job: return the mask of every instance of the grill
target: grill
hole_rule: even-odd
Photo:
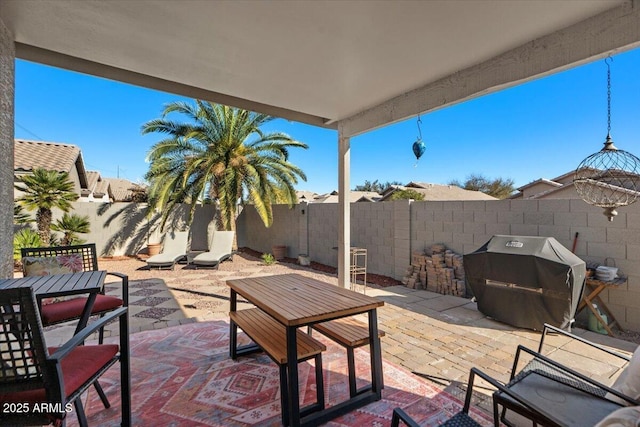
[[[565,329],[569,328],[574,318],[583,290],[586,272],[586,263],[552,237],[544,237],[495,235],[480,248],[472,253],[464,255],[464,267],[468,283],[476,299],[480,312],[496,320],[519,327],[537,330],[542,330],[544,323]]]

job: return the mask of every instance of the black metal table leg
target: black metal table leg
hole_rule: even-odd
[[[293,326],[286,326],[287,344],[287,367],[288,385],[289,425],[293,427],[300,427],[300,422],[299,388],[298,378],[297,357],[297,327]]]
[[[382,363],[382,359],[380,339],[378,334],[377,319],[377,310],[373,309],[368,312],[369,324],[370,347],[371,369],[372,390],[376,395],[379,401],[382,397],[383,380]]]

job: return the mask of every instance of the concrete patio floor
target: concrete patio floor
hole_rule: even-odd
[[[384,300],[385,304],[378,312],[380,328],[386,332],[382,345],[384,359],[407,369],[458,396],[463,397],[469,369],[475,366],[501,381],[508,380],[516,348],[520,344],[537,350],[540,334],[536,332],[520,329],[489,319],[478,311],[475,303],[467,299],[397,286],[381,288],[369,284],[366,293]],[[228,319],[229,293],[225,281],[232,278],[294,273],[305,275],[337,285],[337,277],[292,264],[263,265],[260,260],[245,254],[237,254],[233,259],[222,264],[218,270],[193,268],[177,264],[175,270],[147,270],[144,262],[136,259],[116,260],[100,260],[100,269],[128,274],[130,278],[130,332],[168,327],[193,322],[217,319]],[[620,372],[621,366],[619,362],[583,345],[558,336],[549,336],[544,350],[554,358],[610,385]],[[637,344],[575,328],[574,333],[629,355]],[[67,339],[73,331],[73,325],[58,327],[47,332],[48,345],[57,345]],[[477,404],[486,409],[488,404],[482,394],[490,391],[481,387],[476,389],[480,394]],[[117,295],[117,287],[108,280],[107,291]],[[110,325],[107,336],[117,334],[117,325]],[[240,303],[238,309],[246,308],[247,304]],[[358,291],[363,292],[363,286],[358,284]]]

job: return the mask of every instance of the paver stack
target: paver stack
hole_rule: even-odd
[[[466,292],[465,275],[462,256],[448,249],[442,244],[434,244],[428,248],[425,252],[413,252],[411,265],[407,270],[406,274],[403,278],[402,283],[411,288],[416,289],[424,289],[446,295],[465,296]]]

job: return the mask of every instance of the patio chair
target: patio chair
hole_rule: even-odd
[[[640,405],[636,397],[626,395],[620,391],[620,386],[615,389],[598,382],[541,354],[546,335],[551,331],[576,340],[605,353],[619,358],[624,361],[630,361],[628,357],[555,327],[545,324],[537,352],[520,345],[517,349],[509,382],[504,384],[474,368],[471,371],[465,404],[462,414],[468,412],[474,375],[478,375],[493,386],[496,390],[493,394],[493,411],[495,427],[499,426],[501,421],[508,426],[514,426],[514,414],[530,420],[533,426],[572,427],[594,426],[607,417],[613,415],[615,411],[630,405]],[[403,410],[396,410],[394,414],[393,427],[401,420],[411,427],[418,426]],[[456,423],[455,418],[467,416],[458,414],[443,425],[448,427],[474,425]],[[528,362],[520,369],[520,362],[525,358]]]
[[[80,397],[87,388],[96,383],[98,378],[114,364],[120,361],[123,417],[123,426],[130,420],[129,366],[127,336],[121,337],[121,345],[82,345],[89,335],[105,324],[114,320],[122,321],[127,315],[127,309],[122,307],[86,327],[61,347],[47,349],[34,294],[31,288],[16,288],[0,290],[0,403],[3,409],[0,418],[0,425],[33,425],[64,424],[65,417],[74,407],[80,426],[88,426]],[[107,409],[110,404],[104,397],[103,403]],[[121,323],[121,329],[126,328],[126,323]]]
[[[156,268],[160,269],[165,268],[169,268],[174,269],[175,263],[186,257],[189,232],[187,231],[175,231],[165,235],[162,252],[147,259],[146,263],[149,268]]]
[[[85,244],[81,245],[37,248],[21,248],[23,270],[24,276],[39,275],[60,274],[83,271],[99,271],[95,244]],[[43,302],[40,308],[40,312],[42,323],[45,327],[78,319],[81,317],[86,301],[85,296],[61,301]],[[124,274],[113,272],[106,273],[116,277],[122,281],[122,298],[106,295],[104,289],[97,296],[92,311],[92,315],[100,315],[123,306],[128,306],[128,276]],[[102,344],[104,336],[104,330],[100,327],[99,336],[99,343]]]
[[[545,336],[551,331],[581,343],[606,355],[616,357],[625,362],[629,362],[630,358],[607,348],[545,323],[537,352],[520,345],[517,349],[509,381],[505,386],[511,394],[499,390],[494,393],[494,403],[502,407],[500,420],[509,427],[514,423],[509,420],[511,411],[536,423],[554,426],[593,426],[618,409],[631,405],[640,406],[639,396],[625,395],[617,385],[610,387],[586,376],[542,354]],[[632,376],[638,378],[640,372],[635,372]],[[514,400],[514,395],[519,397],[521,402]],[[524,358],[527,363],[520,363]],[[523,405],[521,401],[525,401],[527,405]]]
[[[462,410],[440,425],[440,427],[481,427],[481,425],[472,418],[469,414],[471,406],[471,401],[473,394],[473,388],[476,376],[478,376],[499,390],[503,390],[507,395],[512,393],[500,383],[485,373],[475,368],[471,368],[468,381],[464,404]],[[398,427],[401,420],[406,425],[410,427],[420,427],[420,425],[401,408],[394,408],[392,417],[391,427]],[[494,414],[495,426],[498,427],[499,425],[498,421],[499,417],[498,407],[494,404]],[[515,401],[520,399],[516,396],[514,396]],[[522,405],[528,405],[525,401]]]
[[[233,231],[215,231],[211,241],[209,251],[198,254],[193,258],[192,263],[197,268],[198,266],[211,267],[218,267],[220,263],[227,259],[231,259],[233,255],[232,249],[235,232]]]

